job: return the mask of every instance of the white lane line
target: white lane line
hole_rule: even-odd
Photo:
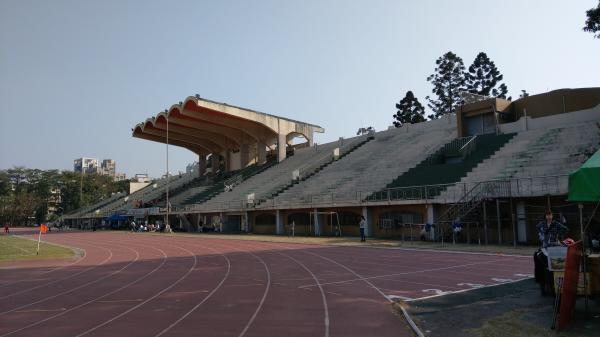
[[[94,266],[83,270],[77,273],[70,276],[47,283],[32,287],[0,297],[0,300],[18,295],[24,293],[46,286],[51,285],[58,282],[66,280],[85,272],[95,268],[100,265]],[[38,276],[52,272],[52,271],[62,269],[76,264],[84,260],[87,256],[87,251],[84,249],[80,249],[84,251],[84,255],[79,259],[70,264],[64,265],[51,270],[45,272],[35,276]],[[5,284],[2,286],[7,286],[18,283],[23,282],[24,281],[16,281],[11,283]],[[104,264],[109,259],[113,256],[112,255],[105,260],[100,264]],[[92,246],[97,248],[101,248],[103,247]]]
[[[66,311],[67,309],[63,307],[64,308],[52,309],[37,309],[25,310],[15,311],[18,313],[22,313],[41,312],[51,312],[62,311]]]
[[[387,296],[390,301],[394,301],[399,299],[400,300],[406,301],[407,300],[411,300],[412,298],[404,296],[396,295],[387,295]]]
[[[86,287],[91,284],[98,282],[106,278],[111,276],[115,273],[117,273],[127,267],[132,263],[129,264],[122,268],[117,271],[95,280],[81,285],[77,287],[58,293],[52,296],[49,296],[40,300],[11,309],[0,313],[2,315],[36,304],[40,303],[59,296],[70,293],[81,288]],[[112,258],[113,255],[112,250],[108,249],[110,253],[108,257],[100,264],[96,266],[91,268],[92,269],[98,266],[102,265],[107,261]],[[54,283],[53,281],[48,284]],[[80,274],[78,273],[72,276]],[[39,286],[44,286],[43,284]],[[40,287],[35,287],[38,288]]]
[[[184,279],[196,268],[198,260],[194,253],[182,247],[178,246],[177,248],[181,249],[189,253],[194,258],[194,262],[192,266],[188,270],[188,271],[177,280],[169,286],[147,299],[131,308],[115,316],[110,319],[87,330],[77,335],[79,337],[90,333],[118,319],[135,310],[145,304],[161,295],[172,288],[178,284]]]
[[[422,289],[421,291],[424,293],[433,292],[437,295],[443,295],[449,293],[451,292],[449,292],[443,291],[439,289]]]
[[[219,290],[230,274],[231,267],[231,263],[228,257],[224,254],[210,247],[205,247],[219,254],[226,260],[227,264],[227,271],[221,280],[217,285],[203,300],[198,303],[191,309],[170,325],[154,336],[156,337],[160,336],[167,332],[186,318],[210,298]]]
[[[472,288],[464,289],[456,291],[450,291],[440,295],[434,295],[416,298],[410,300],[406,300],[406,302],[413,302],[434,298],[451,294],[463,293],[464,292],[472,291],[476,289],[480,289],[492,287],[514,283],[522,281],[530,278],[531,277],[527,277],[519,279],[518,279],[507,282],[501,283],[497,283],[488,285],[484,285],[480,287],[476,288]]]
[[[531,258],[531,255],[508,254],[500,253],[478,252],[457,251],[440,249],[422,248],[393,247],[364,246],[345,246],[339,245],[341,246],[327,246],[334,249],[351,248],[374,249],[394,250],[398,250],[420,252],[443,253],[473,255],[495,256],[510,257],[527,258]]]
[[[54,245],[72,250],[76,253],[81,250],[81,255],[73,261],[67,264],[53,268],[51,269],[36,275],[36,277],[47,274],[51,272],[65,268],[76,264],[81,262],[86,257],[87,253],[85,249],[77,247],[69,246],[50,241],[45,240],[41,241]],[[6,283],[2,286],[7,286],[18,283],[30,282],[35,280],[23,280],[21,281],[15,281],[10,283]],[[25,239],[32,241],[37,241],[37,239],[28,237],[22,237]],[[6,297],[0,297],[1,300]],[[19,235],[14,235],[17,236]]]
[[[438,271],[445,270],[454,269],[472,266],[477,265],[487,264],[497,262],[493,260],[491,261],[477,262],[473,263],[444,267],[428,269],[419,270],[415,271],[398,273],[389,274],[366,277],[360,277],[352,279],[339,281],[334,281],[321,284],[323,285],[327,285],[347,283],[358,281],[362,281],[374,279],[385,278],[395,276],[400,276],[416,274]],[[299,286],[299,288],[314,287],[314,284]],[[310,253],[315,255],[320,256],[320,255],[314,253]],[[355,276],[359,274],[354,273]]]
[[[120,303],[135,302],[139,302],[144,300],[142,299],[122,299],[120,300],[99,300],[95,302],[100,303]]]
[[[7,336],[38,325],[42,323],[46,322],[52,319],[63,315],[71,311],[82,307],[99,299],[104,298],[123,289],[140,280],[148,276],[150,274],[147,274],[141,278],[140,278],[106,294],[70,308],[67,311],[66,309],[60,313],[52,316],[47,317],[43,319],[22,327],[0,336],[1,337]],[[113,275],[123,270],[138,260],[140,256],[139,252],[136,250],[131,250],[136,252],[136,258],[124,267],[106,276]],[[164,263],[164,259],[162,264],[154,270],[149,273],[151,273],[157,270]],[[88,285],[92,283],[88,283],[84,285]],[[102,280],[98,279],[97,281]],[[92,282],[95,283],[96,281]]]
[[[353,270],[343,264],[339,263],[336,261],[326,257],[310,252],[305,252],[315,255],[332,262],[333,263],[338,265],[347,270],[355,275],[374,289],[389,302],[392,304],[393,300],[387,296],[378,288],[367,279],[364,278]],[[414,333],[419,337],[424,337],[424,335],[420,329],[412,319],[406,310],[400,305],[402,311],[405,318],[409,324]]]
[[[242,251],[251,255],[257,259],[258,261],[262,263],[265,269],[267,277],[267,285],[264,292],[262,297],[255,311],[251,317],[242,331],[240,332],[239,337],[243,337],[246,333],[254,321],[261,309],[264,303],[271,286],[271,273],[269,268],[263,259],[257,255],[250,251]]]
[[[304,264],[298,260],[294,258],[289,255],[281,253],[277,253],[287,257],[295,262],[308,272],[317,284],[321,294],[322,302],[324,309],[324,317],[325,333],[325,337],[329,337],[330,333],[330,323],[328,306],[326,296],[322,285],[314,273]]]
[[[472,283],[457,283],[457,286],[467,286],[473,288],[479,288],[484,287],[484,284]]]

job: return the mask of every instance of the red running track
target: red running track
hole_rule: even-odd
[[[153,235],[119,232],[58,232],[45,235],[46,241],[79,248],[82,255],[70,261],[13,262],[0,264],[0,336],[235,336],[413,336],[412,332],[404,320],[393,313],[389,303],[394,297],[410,300],[518,280],[529,277],[532,269],[531,258],[526,257],[399,249],[305,245],[219,239],[208,236],[191,236]]]

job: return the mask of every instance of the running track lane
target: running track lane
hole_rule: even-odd
[[[413,336],[403,318],[393,315],[389,302],[393,298],[415,299],[522,279],[532,273],[531,258],[525,257],[415,250],[320,246],[216,239],[209,236],[192,237],[110,232],[64,232],[45,235],[47,241],[85,250],[84,257],[69,261],[44,262],[39,265],[7,263],[0,264],[0,286],[0,313],[0,336],[183,336],[188,335],[211,336]]]

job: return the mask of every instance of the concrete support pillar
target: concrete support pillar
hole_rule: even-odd
[[[226,172],[230,171],[231,165],[231,151],[226,149],[223,155],[225,159],[224,161],[225,163],[225,170]]]
[[[219,166],[219,154],[213,153],[212,156],[212,174],[215,175],[218,170]]]
[[[258,163],[259,164],[264,164],[267,160],[266,144],[262,141],[258,141],[256,144],[257,149]]]
[[[365,236],[372,236],[373,234],[373,225],[374,219],[373,219],[371,211],[366,206],[362,206],[362,216],[365,218],[366,222]]]
[[[426,204],[427,210],[427,212],[426,223],[431,224],[435,224],[435,216],[434,205],[430,204],[428,204],[427,206]],[[435,230],[432,228],[430,231],[429,235],[429,239],[431,240],[435,240]]]
[[[223,232],[225,226],[224,225],[225,220],[225,216],[223,212],[220,212],[219,215],[219,232]]]
[[[248,165],[249,161],[249,144],[245,143],[247,144],[242,144],[240,148],[240,168],[242,169],[246,167]]]
[[[527,222],[526,223],[527,218],[526,217],[525,204],[523,201],[519,201],[516,206],[517,222],[517,241],[521,243],[523,243],[527,242],[527,230],[526,226]]]
[[[278,137],[278,162],[285,160],[286,156],[286,135],[284,134],[279,134]]]
[[[250,224],[249,213],[246,211],[243,216],[242,223],[242,231],[247,232],[251,232]]]
[[[315,234],[315,236],[320,236],[321,234],[321,225],[318,213],[318,209],[315,208],[313,211],[313,222]]]
[[[500,203],[499,199],[496,199],[497,226],[498,236],[498,243],[499,245],[502,244],[502,237],[501,220],[500,207]]]
[[[283,235],[284,233],[284,225],[282,215],[280,210],[276,210],[276,234],[279,235]]]
[[[310,132],[306,135],[305,136],[307,139],[309,146],[313,146],[314,142],[314,132],[310,131],[312,132]]]
[[[199,177],[205,174],[206,170],[206,156],[204,155],[199,155],[198,164],[198,175]]]

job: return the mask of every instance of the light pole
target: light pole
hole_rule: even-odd
[[[80,208],[82,205],[82,194],[83,178],[84,172],[83,168],[83,164],[82,167],[80,178]]]
[[[169,219],[170,212],[169,195],[169,185],[170,181],[169,172],[169,127],[168,114],[169,113],[165,114],[166,124],[166,180],[167,178],[166,187],[166,207],[167,209],[166,214],[165,229],[166,231],[170,231]]]

